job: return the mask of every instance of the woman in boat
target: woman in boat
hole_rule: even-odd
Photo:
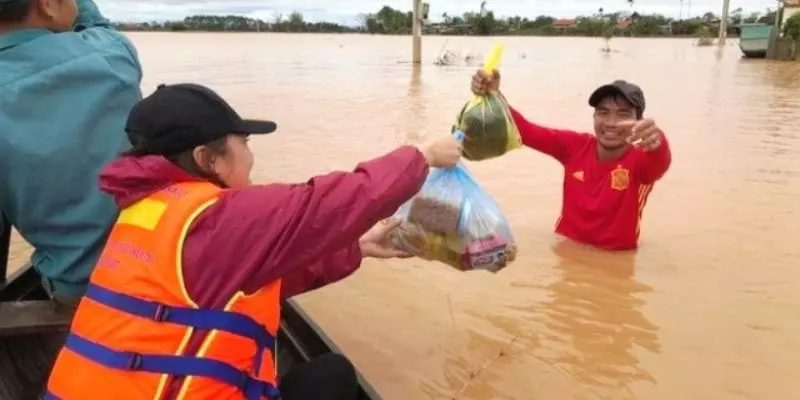
[[[359,388],[353,366],[343,356],[327,355],[289,371],[278,385],[275,358],[275,339],[279,327],[280,303],[285,298],[335,282],[355,272],[363,257],[401,257],[407,254],[388,248],[386,237],[394,225],[380,223],[421,189],[429,167],[453,167],[460,157],[460,144],[447,136],[420,147],[404,146],[381,157],[360,164],[352,173],[336,172],[312,178],[304,184],[251,185],[249,176],[254,159],[247,145],[248,136],[276,131],[276,123],[243,119],[212,90],[198,85],[180,84],[160,87],[132,109],[126,128],[134,148],[101,171],[100,188],[111,195],[122,210],[78,308],[69,336],[50,376],[47,398],[70,400],[98,398],[276,399],[280,390],[280,398],[354,399]]]

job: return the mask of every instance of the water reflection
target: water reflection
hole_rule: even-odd
[[[520,296],[512,296],[511,304],[498,305],[503,312],[466,311],[477,323],[450,336],[446,346],[438,351],[442,361],[440,377],[424,379],[420,384],[421,399],[528,399],[535,394],[544,398],[633,398],[633,384],[644,382],[656,384],[656,379],[642,364],[637,353],[642,349],[651,354],[661,354],[658,329],[641,311],[646,302],[641,298],[653,288],[635,280],[635,253],[607,253],[562,240],[553,246],[556,277],[550,285],[526,281],[512,283],[512,288],[519,291]],[[525,297],[534,288],[548,292],[548,298],[537,302]],[[542,390],[541,382],[546,382],[546,391]]]
[[[574,380],[593,387],[630,390],[630,384],[642,380],[656,383],[655,379],[640,363],[635,354],[635,346],[653,353],[661,353],[661,348],[657,333],[658,327],[646,318],[641,309],[645,302],[640,295],[653,291],[650,286],[636,281],[634,277],[635,253],[610,254],[597,251],[565,241],[556,244],[553,249],[558,258],[557,270],[562,274],[562,278],[545,288],[551,295],[551,299],[542,305],[548,318],[546,325],[548,332],[543,339],[542,347],[551,349],[549,360],[553,366],[571,375]]]
[[[791,63],[772,61],[768,61],[758,64],[750,64],[759,71],[758,77],[775,88],[784,90],[797,89],[800,85],[800,66],[796,63]]]
[[[715,50],[715,58],[717,61],[721,61],[723,58],[726,51],[725,47],[722,47],[718,46]]]
[[[409,97],[419,97],[421,86],[420,88],[421,80],[421,75],[422,69],[421,65],[417,64],[412,66],[411,81],[409,87]]]
[[[404,120],[398,125],[406,129],[406,131],[396,133],[396,138],[399,143],[412,143],[420,141],[424,137],[426,126],[426,111],[424,103],[422,99],[422,70],[421,65],[412,65],[411,72],[411,77],[406,97],[407,105],[403,116]]]
[[[443,356],[442,376],[435,380],[425,380],[420,383],[420,398],[440,400],[466,400],[503,399],[513,400],[529,397],[519,394],[527,391],[524,377],[515,377],[513,367],[525,359],[525,347],[519,343],[520,336],[515,334],[509,339],[494,339],[476,330],[469,329],[463,334],[454,336],[448,348],[443,350],[439,356]],[[516,322],[509,320],[515,328],[519,326]]]

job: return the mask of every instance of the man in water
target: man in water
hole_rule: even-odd
[[[113,200],[98,189],[98,173],[101,167],[131,146],[123,129],[129,111],[141,97],[140,86],[142,71],[134,46],[103,17],[92,0],[0,0],[0,139],[0,212],[35,249],[31,259],[33,266],[43,277],[44,286],[56,300],[65,303],[75,303],[84,292],[91,272],[117,214]]]
[[[671,153],[665,135],[652,119],[644,118],[645,100],[642,90],[632,83],[619,80],[598,88],[590,95],[588,103],[594,110],[594,134],[547,128],[530,122],[512,107],[511,114],[518,128],[524,145],[551,156],[564,166],[564,175],[562,211],[556,226],[556,232],[572,240],[606,250],[631,250],[637,247],[640,230],[639,226],[643,210],[653,186],[667,171],[671,163]],[[497,70],[491,77],[479,70],[473,77],[471,87],[473,92],[480,95],[493,90],[499,91],[500,76]]]

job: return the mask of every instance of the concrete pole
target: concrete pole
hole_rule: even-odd
[[[729,15],[729,10],[730,0],[724,0],[723,5],[722,14],[720,18],[719,34],[718,41],[718,46],[721,47],[725,45],[725,41],[727,36],[727,26]]]
[[[422,28],[423,9],[422,0],[412,0],[413,4],[412,19],[413,19],[412,28],[412,64],[421,64]]]
[[[767,59],[777,59],[776,49],[777,43],[778,38],[780,37],[782,21],[782,13],[783,7],[782,0],[777,0],[777,5],[775,17],[770,37],[770,39],[766,56]]]

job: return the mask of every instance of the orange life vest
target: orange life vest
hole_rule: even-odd
[[[182,270],[183,241],[194,219],[217,200],[222,189],[203,181],[176,184],[153,194],[122,210],[99,261],[91,277],[89,287],[76,312],[68,338],[51,372],[46,399],[82,400],[87,399],[161,399],[169,383],[176,377],[184,377],[177,399],[273,399],[278,396],[275,357],[275,342],[280,320],[280,281],[276,281],[254,294],[235,293],[223,310],[202,309],[190,298],[184,285]],[[205,339],[197,351],[187,355],[187,341],[196,330],[207,331]],[[226,279],[223,265],[206,265],[219,270],[219,279]]]

